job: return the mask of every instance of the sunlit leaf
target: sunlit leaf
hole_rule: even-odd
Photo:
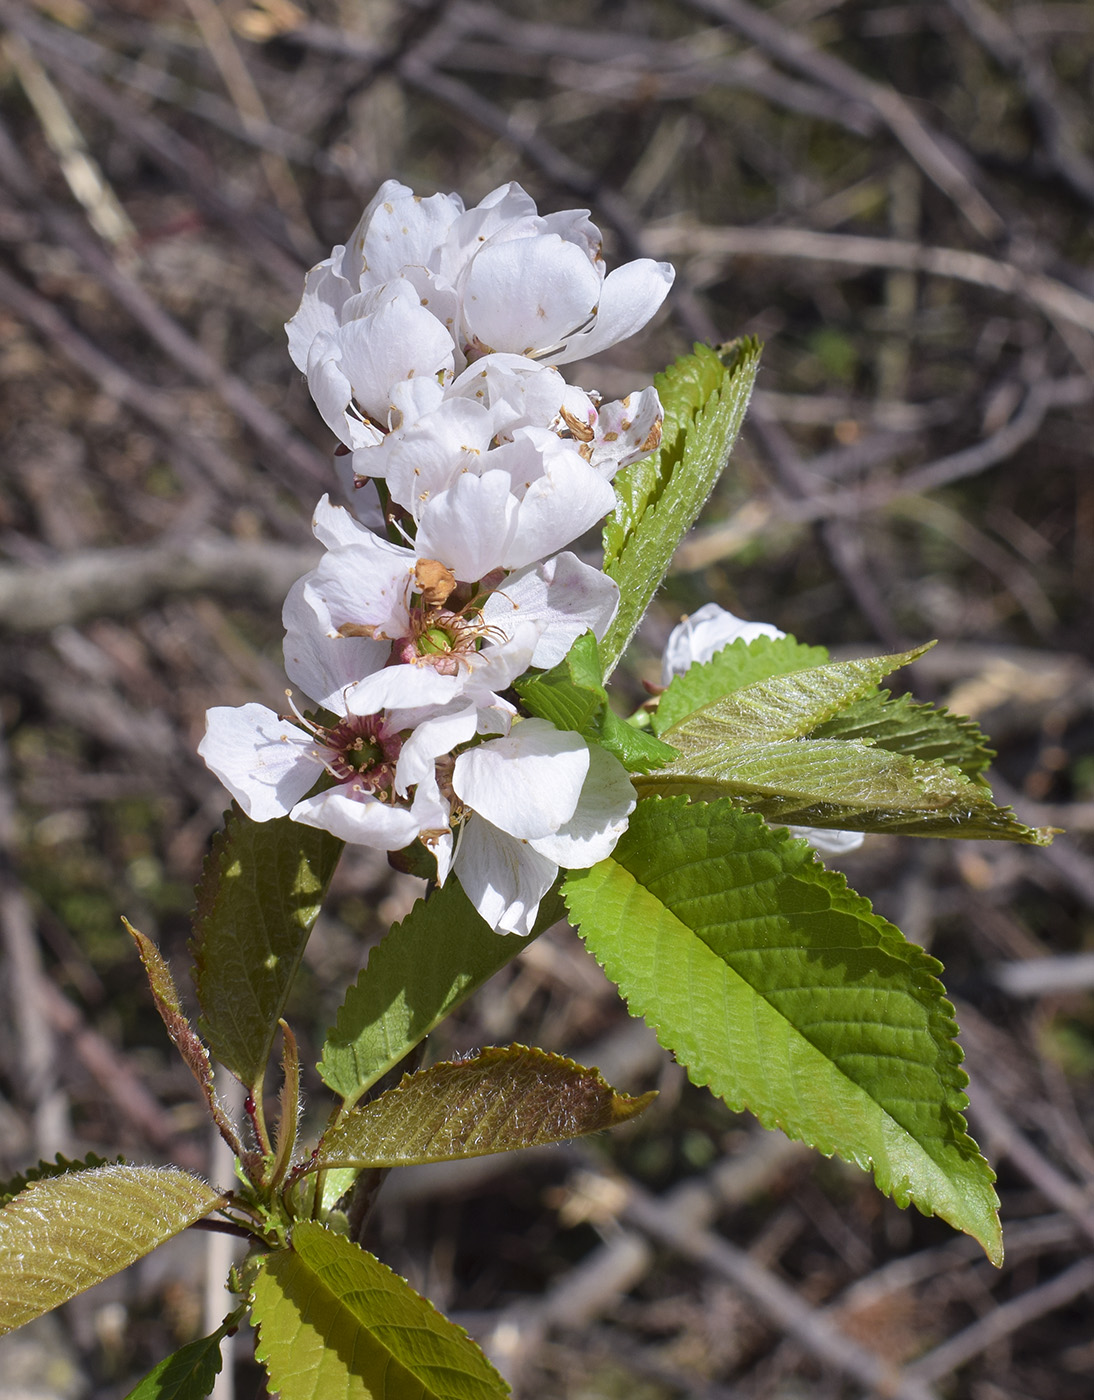
[[[510,1389],[470,1338],[382,1263],[351,1241],[309,1221],[295,1225],[290,1248],[265,1255],[252,1291],[252,1315],[259,1332],[256,1354],[269,1373],[269,1390],[284,1400],[504,1400]]]
[[[753,741],[780,740],[802,737],[875,689],[879,680],[923,654],[925,646],[907,652],[796,669],[744,685],[683,718],[663,733],[672,744],[689,756],[708,748]]]
[[[686,796],[695,801],[712,801],[729,795],[741,806],[778,823],[870,832],[973,839],[997,839],[1040,845],[1051,843],[1051,830],[1030,828],[1016,819],[1010,809],[997,807],[987,786],[968,779],[959,769],[928,763],[885,749],[840,740],[785,740],[766,743],[730,744],[686,752],[660,773],[634,779],[639,796]]]
[[[903,1206],[911,1202],[974,1236],[997,1263],[1001,1247],[992,1172],[966,1131],[962,1114],[967,1102],[953,1015],[938,976],[940,965],[848,889],[842,876],[821,866],[807,846],[724,801],[706,805],[666,800],[640,802],[613,856],[587,871],[571,871],[563,887],[567,903],[587,944],[626,997],[632,1014],[643,1015],[697,1084],[707,1085],[735,1110],[750,1109],[762,1123],[872,1170],[879,1187]]]
[[[203,1016],[200,1023],[213,1055],[250,1088],[261,1083],[287,996],[343,845],[327,832],[282,818],[258,824],[233,808],[206,859],[194,920],[194,976]]]
[[[320,1145],[319,1166],[396,1166],[476,1156],[553,1143],[616,1126],[643,1111],[655,1094],[632,1098],[616,1093],[594,1069],[587,1069],[561,1056],[517,1045],[489,1048],[463,1061],[436,1064],[409,1076],[371,1103],[350,1113]]]
[[[319,1071],[325,1083],[351,1106],[371,1085],[396,1064],[460,1003],[527,946],[528,939],[494,932],[478,914],[456,881],[452,880],[423,900],[371,951],[368,963],[348,992],[324,1047]],[[541,902],[537,934],[564,915],[562,903],[554,893]]]
[[[111,1164],[110,1160],[92,1152],[80,1159],[69,1159],[58,1153],[53,1161],[43,1161],[10,1179],[0,1184],[0,1206],[5,1205],[32,1183],[50,1178],[72,1174]],[[124,1159],[120,1156],[113,1160],[119,1163]]]
[[[621,586],[620,608],[600,646],[605,678],[611,674],[665,574],[680,539],[693,524],[727,462],[742,421],[756,375],[761,346],[751,337],[726,348],[722,355],[701,344],[656,377],[655,384],[665,410],[663,439],[657,454],[620,472],[615,483],[619,504],[604,526],[605,571]]]
[[[652,719],[653,732],[661,734],[694,712],[747,685],[791,672],[821,666],[829,660],[826,648],[805,645],[788,636],[780,638],[760,637],[750,642],[739,639],[718,651],[708,662],[694,664],[684,673],[675,677],[661,697]]]
[[[869,743],[929,762],[939,762],[959,769],[970,778],[979,778],[995,756],[975,721],[929,704],[916,702],[908,694],[892,699],[886,690],[864,698],[811,732],[810,737],[838,739]]]
[[[176,1168],[126,1165],[109,1165],[33,1182],[0,1210],[0,1333],[10,1331],[135,1262],[170,1237],[223,1204],[225,1198],[201,1180]]]

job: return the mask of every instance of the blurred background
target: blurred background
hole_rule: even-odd
[[[0,656],[4,744],[0,774],[0,1172],[61,1152],[175,1162],[220,1177],[190,1073],[170,1051],[119,914],[156,938],[185,982],[191,890],[226,796],[194,754],[208,704],[282,703],[279,607],[289,584],[315,560],[310,508],[332,483],[331,440],[287,356],[282,325],[298,303],[304,270],[345,237],[385,177],[475,200],[516,179],[548,210],[587,206],[604,232],[608,264],[651,254],[678,268],[674,298],[644,335],[571,372],[610,399],[639,386],[693,342],[756,334],[767,343],[758,389],[733,460],[653,607],[619,685],[621,709],[640,702],[671,625],[708,599],[846,655],[939,638],[909,679],[918,694],[978,717],[998,748],[996,793],[1031,823],[1067,828],[1050,850],[874,837],[844,863],[851,882],[945,963],[973,1082],[970,1127],[999,1170],[1008,1255],[1000,1272],[945,1226],[883,1200],[867,1175],[768,1134],[687,1083],[565,927],[546,934],[445,1026],[433,1055],[522,1039],[598,1064],[621,1089],[661,1088],[657,1105],[633,1126],[579,1147],[395,1174],[381,1196],[371,1246],[477,1335],[523,1396],[573,1400],[891,1395],[908,1400],[1086,1400],[1094,1371],[1094,1000],[1094,672],[1091,653],[1094,568],[1094,5],[1006,0],[778,0],[402,0],[0,0]],[[161,1356],[224,1315],[223,1262],[195,1232],[0,1345],[0,1400],[116,1400]],[[290,1012],[308,1063],[370,947],[419,891],[372,852],[349,851],[308,952]],[[225,1373],[245,1400],[263,1393],[243,1336]]]

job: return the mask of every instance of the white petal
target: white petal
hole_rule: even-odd
[[[540,902],[555,880],[558,867],[523,843],[503,833],[478,816],[472,816],[460,831],[453,869],[469,899],[486,922],[498,932],[509,932],[527,936],[532,932]]]
[[[328,636],[339,636],[344,626],[372,627],[374,637],[392,640],[406,635],[409,624],[409,600],[414,584],[414,553],[370,535],[367,540],[341,548],[328,550],[306,584],[304,597],[320,619],[327,622]]]
[[[444,243],[451,227],[463,212],[461,201],[449,195],[437,194],[428,198],[418,198],[403,186],[381,200],[374,200],[366,227],[348,246],[360,248],[362,265],[361,284],[379,285],[397,278],[406,265],[429,266],[437,248]]]
[[[358,715],[378,714],[381,710],[402,709],[444,704],[456,697],[461,687],[459,677],[440,675],[433,667],[403,664],[386,667],[360,682],[346,692],[345,699],[348,713]]]
[[[551,357],[555,363],[565,363],[596,354],[634,334],[650,320],[665,299],[674,279],[674,269],[668,263],[657,263],[649,259],[639,259],[615,269],[604,281],[595,323],[589,330],[570,337],[565,349]]]
[[[453,343],[447,332],[420,303],[412,288],[409,295],[395,295],[369,316],[348,322],[339,332],[340,370],[351,385],[354,400],[369,417],[379,422],[387,422],[393,388],[399,381],[417,376],[430,376],[453,369]]]
[[[809,827],[790,826],[786,828],[794,837],[805,839],[821,856],[836,858],[850,853],[860,848],[864,841],[864,833],[852,831],[824,829]]]
[[[489,350],[529,354],[556,346],[593,317],[601,295],[602,279],[583,251],[553,234],[488,244],[476,255],[460,285],[465,335]]]
[[[682,620],[670,634],[662,659],[662,684],[668,685],[674,675],[684,673],[693,663],[709,661],[714,654],[739,639],[749,642],[763,636],[778,638],[787,635],[770,623],[744,621],[713,602],[703,606]]]
[[[410,787],[427,781],[433,775],[436,758],[451,752],[459,745],[467,742],[476,735],[477,727],[477,711],[473,705],[463,707],[450,714],[439,715],[418,724],[401,749],[396,769],[396,792],[403,796]]]
[[[545,624],[530,664],[547,670],[563,659],[578,636],[586,630],[592,630],[598,639],[602,638],[615,615],[619,599],[618,585],[600,570],[583,563],[572,553],[564,552],[510,575],[488,599],[483,609],[482,622],[511,632],[517,618],[542,620]]]
[[[478,581],[500,565],[516,528],[518,502],[511,493],[508,472],[490,470],[480,477],[467,472],[457,477],[452,486],[430,499],[422,509],[416,547],[422,557],[437,559],[451,569],[458,579],[467,582]]]
[[[259,704],[251,703],[238,708],[218,707],[208,710],[206,733],[197,751],[251,819],[261,822],[286,815],[294,804],[315,784],[324,769],[315,752],[318,746],[314,737]]]
[[[372,534],[344,505],[332,503],[328,495],[324,495],[316,505],[312,521],[313,534],[328,549],[364,542],[367,535]]]
[[[629,816],[636,804],[635,790],[626,771],[616,758],[594,744],[590,749],[590,766],[574,816],[557,833],[530,841],[532,848],[565,869],[590,867],[610,854],[627,827]]]
[[[598,413],[590,460],[590,465],[610,480],[618,469],[639,460],[655,450],[660,445],[663,411],[656,389],[651,386],[624,399],[603,406]]]
[[[325,830],[349,843],[369,846],[381,850],[401,850],[417,838],[419,828],[417,821],[408,809],[381,802],[369,793],[354,790],[351,783],[330,789],[296,804],[290,814],[293,820]]]
[[[576,733],[560,731],[542,719],[527,719],[514,726],[507,737],[492,740],[458,756],[453,770],[453,789],[462,802],[502,830],[525,840],[555,832],[573,817],[589,767],[589,745]]]
[[[390,643],[355,637],[330,638],[326,615],[318,615],[307,599],[307,590],[312,575],[306,575],[295,583],[287,596],[283,611],[283,621],[286,631],[283,648],[286,673],[291,683],[318,705],[341,715],[345,713],[343,696],[347,688],[384,666],[390,654]]]
[[[503,567],[516,569],[555,553],[577,539],[615,507],[615,495],[610,483],[587,464],[578,451],[554,439],[557,446],[544,457],[544,475],[531,483],[520,502],[516,530],[502,557]],[[521,433],[538,431],[524,428]]]
[[[346,279],[338,274],[332,265],[332,259],[328,258],[311,269],[306,276],[304,294],[299,307],[285,327],[288,339],[290,357],[301,372],[307,371],[312,343],[319,334],[334,335],[340,324],[340,312],[346,300],[355,289]]]

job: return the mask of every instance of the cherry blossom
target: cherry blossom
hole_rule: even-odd
[[[340,245],[308,274],[301,305],[287,326],[290,351],[328,425],[351,450],[377,444],[391,428],[413,422],[436,393],[469,365],[496,352],[561,365],[600,352],[642,328],[661,306],[675,275],[670,265],[641,258],[606,273],[599,231],[582,209],[540,217],[530,196],[516,183],[498,188],[468,211],[456,194],[419,198],[406,186],[388,180],[370,203],[347,245]]]

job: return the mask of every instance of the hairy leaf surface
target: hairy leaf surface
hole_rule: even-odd
[[[524,937],[495,933],[478,914],[456,881],[452,880],[414,905],[410,913],[371,952],[366,966],[348,992],[324,1046],[319,1071],[325,1083],[352,1106],[369,1087],[394,1066],[461,1002],[528,945]],[[535,932],[541,931],[564,915],[561,901],[553,893],[542,902]]]
[[[739,639],[717,652],[706,662],[693,664],[686,672],[673,678],[660,700],[652,719],[653,732],[660,735],[694,712],[745,686],[783,674],[824,665],[828,660],[827,648],[802,644],[791,636],[781,638],[759,637],[750,642]]]
[[[269,1254],[263,1261],[252,1292],[252,1314],[259,1331],[257,1355],[268,1370],[271,1390],[283,1400],[503,1400],[510,1390],[473,1341],[381,1262],[349,1240],[309,1221],[295,1225],[290,1248]]]
[[[966,777],[959,769],[921,761],[906,754],[844,740],[799,739],[692,746],[681,739],[681,757],[656,774],[633,779],[640,796],[686,796],[698,802],[731,796],[743,807],[776,822],[825,828],[977,839],[1000,839],[1042,845],[1051,842],[1051,831],[1026,827],[1007,809],[996,806],[989,788]]]
[[[515,686],[528,713],[548,720],[561,730],[571,730],[613,754],[629,772],[649,772],[662,766],[674,756],[675,751],[649,733],[625,722],[612,710],[602,679],[596,640],[590,631],[576,640],[567,657],[549,672],[529,673],[517,680]]]
[[[749,1109],[765,1124],[872,1170],[879,1187],[903,1206],[911,1202],[976,1237],[994,1261],[1002,1257],[993,1174],[967,1133],[962,1113],[967,1101],[953,1014],[937,976],[941,967],[815,859],[807,845],[722,801],[705,806],[668,800],[640,802],[613,856],[590,870],[569,872],[563,893],[585,941],[626,997],[632,1013],[644,1016],[697,1084],[707,1085],[735,1110]]]
[[[605,678],[611,674],[666,572],[679,541],[694,522],[728,460],[747,406],[758,366],[761,345],[750,338],[727,348],[723,355],[701,344],[656,377],[655,384],[665,411],[662,444],[657,454],[620,472],[615,484],[619,504],[604,526],[605,571],[621,586],[620,608],[600,646]]]
[[[321,1144],[317,1166],[390,1167],[471,1157],[553,1143],[616,1126],[640,1113],[656,1095],[652,1093],[634,1098],[618,1094],[598,1073],[561,1056],[518,1045],[490,1047],[463,1061],[439,1063],[409,1076],[369,1104],[350,1113]]]
[[[222,1367],[221,1343],[227,1331],[222,1327],[212,1334],[188,1343],[164,1359],[126,1396],[125,1400],[205,1400],[211,1393]]]
[[[175,1168],[126,1165],[108,1165],[33,1182],[0,1210],[0,1334],[20,1326],[133,1263],[172,1236],[220,1206],[225,1198],[198,1178]]]
[[[744,685],[683,718],[664,733],[670,742],[689,756],[713,747],[747,742],[800,738],[873,691],[880,679],[923,654],[925,646],[902,653],[795,669]]]
[[[995,756],[975,721],[927,703],[915,702],[908,694],[893,698],[884,690],[860,700],[843,712],[814,729],[808,737],[847,740],[874,745],[909,755],[925,762],[939,762],[959,769],[970,778],[979,779]]]
[[[82,1159],[69,1159],[58,1153],[53,1161],[41,1161],[31,1168],[0,1184],[0,1206],[5,1205],[32,1183],[50,1178],[72,1174],[111,1164],[109,1159],[90,1152]],[[124,1159],[119,1156],[115,1161],[121,1163]]]
[[[203,1015],[200,1023],[213,1055],[250,1088],[261,1083],[289,991],[343,845],[327,832],[282,818],[258,824],[233,808],[206,859],[194,920],[194,978]]]

